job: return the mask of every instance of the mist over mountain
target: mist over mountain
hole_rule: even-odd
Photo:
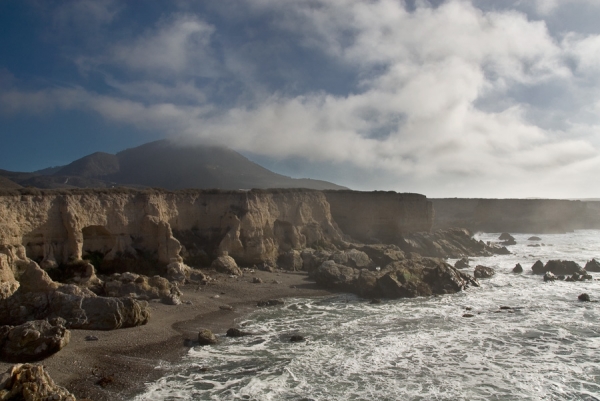
[[[23,173],[0,170],[0,187],[29,186],[41,188],[108,187],[115,186],[146,187],[156,187],[172,190],[191,188],[245,189],[258,188],[282,188],[343,189],[344,187],[325,181],[306,179],[296,179],[275,173],[251,161],[242,155],[228,148],[217,146],[196,145],[180,146],[168,140],[160,140],[122,151],[114,155],[102,152],[96,152],[74,161],[68,165],[48,168],[32,173]]]

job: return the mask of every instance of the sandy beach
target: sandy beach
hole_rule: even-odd
[[[185,339],[196,340],[199,329],[204,328],[210,329],[218,336],[224,334],[228,328],[235,327],[235,320],[252,311],[259,300],[293,297],[311,297],[331,295],[330,291],[318,288],[305,272],[270,272],[258,271],[236,278],[210,271],[209,275],[215,280],[206,285],[189,284],[181,287],[183,293],[181,305],[172,306],[150,301],[151,318],[148,324],[139,327],[109,331],[81,330],[71,330],[71,341],[63,350],[39,363],[44,365],[55,382],[65,387],[79,399],[102,401],[128,400],[144,389],[144,384],[162,376],[165,370],[160,368],[178,361],[189,350],[184,344]],[[98,341],[86,341],[87,336],[96,336]],[[5,370],[12,364],[0,363],[0,368]],[[252,283],[254,277],[260,278],[263,283]],[[228,305],[234,309],[228,311]]]

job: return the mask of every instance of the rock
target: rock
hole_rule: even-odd
[[[532,268],[531,268],[534,274],[543,274],[546,272],[545,269],[543,262],[542,262],[539,260],[532,265]]]
[[[211,267],[217,271],[221,273],[232,275],[242,276],[242,272],[237,265],[234,259],[228,255],[224,255],[219,257],[212,262]]]
[[[69,343],[70,339],[70,331],[64,327],[65,321],[62,319],[56,319],[51,323],[45,320],[30,321],[18,326],[0,326],[0,357],[3,361],[14,362],[29,362],[42,360],[59,351]]]
[[[348,250],[340,251],[334,253],[330,256],[330,260],[332,260],[337,264],[343,265],[349,267],[359,269],[365,268],[374,267],[374,263],[373,262],[366,253],[356,249],[352,249]]]
[[[0,400],[46,401],[76,401],[76,398],[64,388],[55,384],[42,365],[19,364],[11,367],[2,375],[2,383],[0,383]]]
[[[466,313],[462,315],[462,317],[469,318],[474,317],[474,315],[469,313]]]
[[[375,266],[385,266],[391,263],[401,261],[407,258],[405,254],[397,245],[377,244],[371,244],[369,245],[365,245],[355,248],[365,254],[366,254]],[[373,265],[366,265],[362,266],[370,269]],[[358,264],[352,267],[359,267]]]
[[[455,263],[454,267],[458,269],[468,268],[469,266],[469,262],[468,258],[462,258]]]
[[[235,309],[232,306],[228,305],[220,305],[219,308],[221,310],[232,311]]]
[[[513,269],[512,272],[515,273],[523,273],[523,267],[519,264],[521,263],[517,263]]]
[[[101,290],[98,294],[111,297],[121,297],[134,295],[136,299],[144,300],[161,299],[165,303],[171,305],[178,305],[177,301],[182,294],[177,284],[171,282],[165,278],[158,276],[149,277],[131,273],[126,273],[122,274],[116,274],[106,277]]]
[[[468,230],[459,228],[453,228],[449,229],[439,230],[431,233],[426,233],[420,232],[407,234],[399,244],[401,249],[406,253],[411,252],[415,252],[423,256],[429,257],[450,258],[460,258],[466,256],[490,256],[494,254],[510,254],[507,248],[489,244],[487,245],[481,241],[476,241]]]
[[[198,334],[198,341],[199,345],[203,346],[206,345],[213,345],[218,343],[218,341],[216,337],[210,330],[206,329],[201,329]]]
[[[303,266],[303,260],[299,251],[297,250],[291,250],[280,255],[277,261],[277,264],[281,269],[289,271],[297,271],[302,270]]]
[[[85,337],[85,341],[97,341],[100,339],[97,336],[89,335]]]
[[[502,242],[501,241],[501,245],[506,246],[516,245],[518,243],[513,239],[508,239],[510,240],[506,240]]]
[[[252,283],[259,284],[263,283],[263,280],[258,277],[253,277],[252,282]]]
[[[477,265],[474,271],[474,277],[477,278],[489,278],[495,275],[495,270],[492,268],[480,265]]]
[[[533,237],[529,237],[528,240],[531,241],[541,241],[542,239],[540,237],[536,236],[531,236]]]
[[[292,335],[290,339],[290,342],[301,342],[305,341],[305,338],[303,336],[299,335]]]
[[[231,328],[227,330],[226,335],[228,337],[238,337],[254,335],[252,333],[248,332],[242,331],[236,328]]]
[[[551,272],[546,272],[543,278],[544,282],[551,282],[556,280],[558,278]]]
[[[257,269],[263,271],[271,272],[275,272],[276,268],[276,266],[273,262],[268,260],[260,263],[257,265]]]
[[[510,310],[513,308],[509,306],[500,306],[499,309],[502,310]]]
[[[435,294],[446,294],[458,292],[466,288],[470,285],[479,286],[477,280],[438,259],[420,258],[406,259],[401,262],[390,263],[379,271],[360,270],[338,265],[331,261],[324,262],[315,273],[316,282],[322,286],[346,291],[370,298],[400,298],[405,297],[428,296]]]
[[[371,304],[380,304],[382,303],[381,299],[380,299],[375,298],[371,300],[370,303]]]
[[[257,304],[257,306],[261,307],[265,307],[274,306],[284,305],[284,301],[279,299],[269,299],[271,300],[263,301],[259,301]]]
[[[506,232],[505,232],[501,234],[498,239],[504,241],[510,240],[514,241],[516,239],[513,236]]]
[[[578,300],[584,302],[590,302],[591,300],[589,294],[585,293],[583,293],[578,296]]]
[[[172,261],[167,267],[167,277],[169,281],[175,282],[180,284],[184,284],[186,280],[191,274],[191,270],[188,266],[181,262],[177,261]]]
[[[586,274],[585,270],[578,264],[575,262],[571,261],[553,260],[549,260],[544,267],[544,272],[551,272],[555,274],[564,274],[564,275],[577,273],[580,274]]]
[[[589,272],[600,272],[600,262],[599,262],[594,259],[591,259],[593,260],[587,262],[585,266],[585,270]]]

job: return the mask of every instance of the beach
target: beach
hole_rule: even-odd
[[[232,277],[209,270],[208,275],[214,280],[205,285],[189,284],[179,287],[183,293],[181,305],[167,305],[157,302],[150,302],[151,317],[147,325],[110,331],[82,330],[71,330],[71,342],[56,354],[38,363],[42,364],[56,383],[65,387],[79,399],[89,399],[95,401],[128,400],[144,389],[144,385],[162,376],[164,371],[159,367],[178,361],[185,355],[189,348],[183,344],[186,339],[196,340],[199,329],[205,328],[214,332],[218,337],[224,335],[227,329],[235,326],[235,320],[255,309],[258,301],[290,297],[313,297],[329,295],[330,291],[318,288],[305,272],[269,272],[261,271],[247,272],[241,277]],[[4,371],[13,364],[0,363],[0,368]],[[99,340],[91,341],[85,340],[89,336],[95,336]],[[255,277],[261,278],[262,283],[252,283]],[[228,305],[234,310],[227,310]]]

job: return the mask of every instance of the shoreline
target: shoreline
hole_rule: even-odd
[[[184,339],[196,340],[199,329],[204,328],[211,330],[218,337],[224,335],[227,329],[235,326],[235,320],[247,315],[257,308],[257,302],[262,300],[298,297],[315,297],[331,295],[337,292],[320,288],[308,276],[306,272],[266,272],[257,270],[236,279],[213,271],[206,271],[214,280],[205,286],[190,284],[179,287],[183,293],[181,305],[167,305],[150,301],[151,315],[149,322],[144,326],[108,331],[86,330],[71,330],[71,342],[59,352],[46,359],[35,363],[43,365],[55,383],[67,388],[79,400],[107,401],[130,400],[145,390],[145,384],[156,380],[165,375],[169,366],[176,364],[187,354],[189,347],[184,346]],[[14,364],[0,362],[0,368],[4,371]],[[96,336],[98,341],[86,341],[86,336]],[[256,276],[264,282],[258,284],[251,282]],[[234,310],[220,309],[229,306]]]

